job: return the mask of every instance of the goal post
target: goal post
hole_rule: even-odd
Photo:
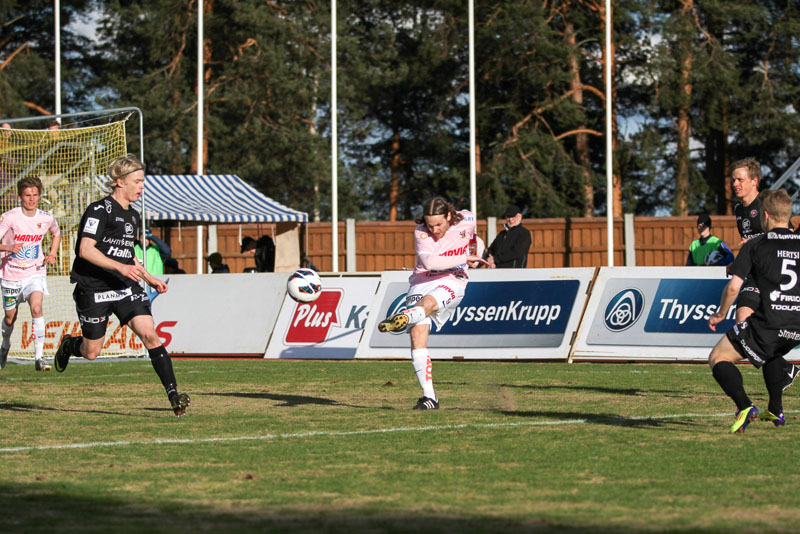
[[[43,298],[43,311],[46,329],[44,350],[46,358],[51,359],[63,334],[77,335],[80,331],[80,324],[76,315],[69,275],[74,256],[79,221],[88,205],[109,193],[103,186],[111,162],[129,152],[126,131],[129,119],[135,115],[139,116],[138,148],[140,159],[144,162],[142,145],[143,131],[141,111],[136,107],[12,119],[0,119],[0,213],[18,206],[17,182],[24,177],[39,177],[44,185],[38,208],[53,213],[59,225],[62,237],[55,264],[47,266],[48,295]],[[130,329],[121,325],[111,316],[101,357],[139,356],[144,353],[143,347]],[[19,305],[9,358],[33,358],[34,353],[32,324],[29,306],[25,303]],[[49,251],[51,239],[48,233],[42,247]]]

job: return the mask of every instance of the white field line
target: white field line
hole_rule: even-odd
[[[502,428],[558,426],[611,422],[655,421],[681,419],[729,417],[733,416],[732,412],[709,414],[691,413],[641,417],[618,417],[574,419],[550,421],[499,423],[467,423],[459,424],[385,428],[349,431],[336,431],[330,432],[322,431],[223,437],[172,439],[163,439],[97,442],[0,448],[0,453],[7,453],[54,450],[85,449],[108,447],[116,447],[185,444],[216,443],[244,441],[270,441],[274,440],[321,437],[341,437],[406,432],[449,431],[470,428]],[[788,410],[783,413],[796,413],[800,410]]]

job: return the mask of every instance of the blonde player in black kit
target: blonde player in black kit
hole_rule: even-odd
[[[109,169],[110,181],[106,184],[112,191],[110,195],[89,205],[80,222],[71,279],[76,285],[73,295],[82,330],[82,337],[63,336],[55,356],[55,371],[64,372],[72,355],[94,360],[99,355],[103,346],[109,316],[113,313],[123,325],[127,324],[141,340],[148,352],[151,362],[165,389],[175,416],[184,415],[190,403],[189,395],[178,392],[171,360],[155,330],[148,296],[139,282],[144,281],[161,294],[169,288],[164,282],[150,275],[134,255],[134,243],[140,227],[140,216],[129,205],[139,199],[144,188],[144,166],[135,155],[129,154],[112,162]]]
[[[786,422],[783,414],[782,399],[784,377],[783,356],[800,343],[800,242],[800,235],[793,233],[788,227],[792,206],[791,199],[785,190],[765,191],[761,195],[761,224],[765,232],[747,241],[728,270],[732,278],[724,290],[718,312],[709,318],[709,327],[714,331],[736,299],[745,279],[752,278],[763,297],[754,313],[728,331],[712,350],[709,356],[709,363],[714,377],[724,391],[737,405],[736,420],[730,429],[731,433],[743,433],[749,424],[758,417],[772,422],[776,426],[783,426]],[[762,368],[769,399],[768,411],[760,413],[744,391],[742,376],[734,363],[747,358],[757,368]]]
[[[760,215],[761,206],[758,189],[762,178],[760,164],[754,157],[748,157],[737,161],[731,164],[732,190],[738,201],[734,206],[734,213],[736,217],[737,227],[741,238],[740,245],[763,233]],[[745,280],[736,303],[736,322],[739,323],[751,315],[760,306],[761,294],[753,279]],[[783,390],[788,389],[800,375],[800,368],[784,360],[783,366],[785,374],[783,382]]]

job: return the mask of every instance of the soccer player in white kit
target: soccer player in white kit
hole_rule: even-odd
[[[44,361],[43,350],[45,335],[45,325],[42,308],[43,296],[48,294],[46,279],[46,264],[54,264],[62,236],[53,214],[37,209],[42,190],[41,180],[37,177],[25,177],[18,182],[17,187],[20,206],[3,213],[0,219],[0,287],[2,287],[4,316],[1,327],[2,339],[0,346],[0,369],[6,364],[11,343],[10,339],[17,316],[18,306],[21,302],[28,302],[31,311],[34,340],[35,366],[36,371],[50,371],[50,366]],[[52,235],[50,248],[46,256],[42,249],[43,239],[48,232]]]
[[[439,330],[450,317],[463,298],[468,281],[468,268],[488,263],[475,252],[470,250],[471,242],[475,243],[476,222],[474,214],[467,210],[457,211],[454,206],[441,197],[435,197],[424,204],[423,213],[414,232],[417,258],[414,270],[409,279],[410,286],[406,299],[406,310],[379,323],[378,328],[381,332],[394,332],[409,329],[411,341],[411,356],[413,367],[424,394],[413,409],[418,410],[439,409],[439,402],[433,387],[432,376],[432,366],[427,344],[430,327],[433,322]]]

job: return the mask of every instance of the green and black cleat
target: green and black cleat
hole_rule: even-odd
[[[175,393],[170,399],[171,407],[176,416],[180,417],[186,414],[188,407],[191,403],[190,397],[184,393]]]
[[[62,373],[66,368],[69,362],[70,356],[67,352],[65,347],[67,343],[73,337],[69,335],[64,335],[61,339],[57,350],[54,359],[54,365],[57,372]]]

